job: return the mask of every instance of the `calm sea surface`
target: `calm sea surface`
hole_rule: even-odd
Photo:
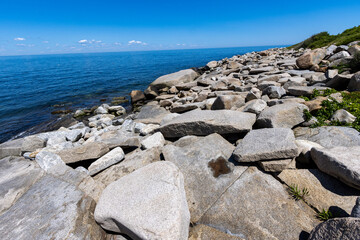
[[[158,77],[170,73],[187,68],[204,66],[207,62],[249,52],[265,50],[277,46],[262,46],[256,47],[180,50],[107,53],[75,54],[23,56],[0,57],[0,142],[5,141],[32,127],[56,117],[49,112],[62,109],[74,109],[101,104],[99,99],[106,99],[110,102],[112,97],[128,95],[131,90],[145,90],[148,85]]]

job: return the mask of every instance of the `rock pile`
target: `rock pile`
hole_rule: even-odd
[[[184,70],[158,78],[144,91],[131,92],[132,103],[143,104],[139,112],[123,115],[126,111],[120,106],[102,105],[93,111],[95,115],[68,128],[63,127],[56,131],[42,133],[0,144],[0,229],[4,239],[211,239],[308,239],[334,239],[344,233],[348,239],[358,239],[360,230],[358,215],[349,217],[360,193],[360,133],[351,127],[329,126],[310,128],[304,111],[318,111],[326,97],[319,97],[307,102],[299,96],[310,96],[316,90],[321,92],[331,88],[352,91],[360,90],[359,74],[346,71],[341,74],[328,68],[351,60],[359,45],[346,48],[332,47],[313,50],[270,49],[210,62],[205,67]],[[321,224],[316,215],[325,209],[332,212],[337,218]],[[355,121],[355,117],[343,110],[334,114],[333,118],[342,121]],[[300,201],[295,201],[289,193],[289,186],[302,192],[291,192],[299,195]],[[85,114],[78,110],[74,116]]]

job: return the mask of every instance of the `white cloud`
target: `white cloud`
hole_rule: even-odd
[[[176,44],[178,46],[186,46],[186,44],[178,44],[180,43]]]
[[[15,41],[25,41],[27,39],[19,37],[18,38],[14,38]]]
[[[122,44],[118,42],[115,42],[114,45],[121,46]]]
[[[145,45],[143,46],[148,45],[147,43],[140,41],[134,40],[132,40],[128,42],[128,45]]]
[[[85,39],[81,40],[79,40],[78,43],[83,44],[89,43],[89,41]]]
[[[26,44],[15,44],[18,46],[26,46]]]
[[[98,44],[103,42],[100,40],[91,39],[93,40],[82,39],[84,40],[79,40],[78,43],[83,44],[93,44],[95,43]]]

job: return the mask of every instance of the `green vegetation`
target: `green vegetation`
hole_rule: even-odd
[[[334,98],[330,97],[326,100],[322,102],[322,108],[314,113],[312,114],[308,111],[304,111],[304,115],[307,121],[311,119],[313,116],[319,121],[310,127],[327,126],[347,126],[355,128],[358,131],[360,131],[360,92],[353,92],[349,93],[343,92],[341,93],[343,100],[341,103],[335,100]],[[331,117],[336,111],[342,109],[343,109],[354,115],[356,118],[355,122],[351,124],[343,124],[337,121],[331,121]],[[328,96],[332,94],[337,92],[336,90],[332,89],[327,90],[322,93],[315,89],[313,95],[306,100],[310,100],[319,96]]]
[[[300,188],[296,185],[290,185],[288,190],[289,190],[290,195],[296,200],[296,201],[301,200],[305,201],[305,197],[309,195],[309,192],[307,188],[304,188],[300,190]]]
[[[339,45],[345,45],[350,43],[354,41],[360,40],[360,26],[358,26],[346,30],[340,34],[335,35],[331,35],[327,32],[322,32],[314,35],[302,42],[289,47],[290,48],[298,49],[303,48],[309,48],[313,49],[322,47],[327,46],[332,44]]]
[[[328,219],[334,218],[334,217],[330,210],[327,210],[323,209],[322,211],[317,213],[317,218],[323,221],[330,220]]]

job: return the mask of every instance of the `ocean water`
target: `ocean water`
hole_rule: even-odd
[[[100,99],[105,99],[109,102],[113,96],[127,96],[132,89],[145,90],[150,83],[160,76],[187,68],[204,66],[207,62],[249,52],[265,50],[277,46],[260,46],[254,47],[178,50],[131,52],[76,54],[48,55],[20,56],[0,57],[0,143],[10,139],[28,129],[58,116],[52,115],[50,111],[66,109],[77,109],[83,107],[89,107],[101,104]]]

